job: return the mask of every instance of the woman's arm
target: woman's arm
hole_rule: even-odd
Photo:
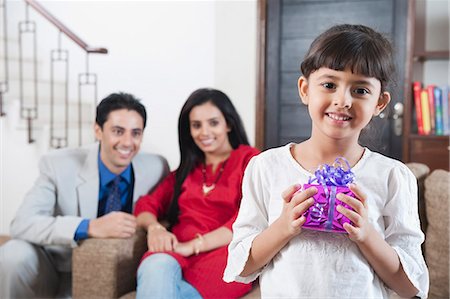
[[[177,253],[184,256],[190,256],[194,254],[197,255],[202,252],[210,251],[223,246],[227,245],[231,242],[232,236],[231,230],[226,227],[222,226],[208,233],[203,235],[197,234],[197,236],[191,240],[186,242],[182,242],[178,243],[174,250]]]
[[[176,236],[167,230],[162,224],[158,222],[156,216],[149,212],[141,212],[137,217],[137,222],[138,226],[144,228],[147,232],[147,243],[149,251],[159,252],[162,251],[173,251],[175,247],[178,243]]]
[[[153,214],[149,212],[141,212],[137,217],[137,223],[138,227],[141,227],[147,231],[148,231],[149,226],[155,227],[159,225],[160,226],[163,228],[164,228],[157,220],[156,216]]]

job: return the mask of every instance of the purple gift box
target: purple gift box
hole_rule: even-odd
[[[350,168],[349,163],[342,157],[336,159],[332,166],[325,164],[320,166],[315,172],[315,177],[309,179],[308,184],[303,184],[304,190],[313,186],[317,188],[318,192],[313,197],[315,201],[313,205],[303,214],[306,218],[303,228],[322,231],[341,233],[347,233],[343,227],[344,223],[352,223],[349,219],[337,211],[337,206],[340,205],[352,210],[350,206],[342,202],[335,197],[339,193],[343,193],[349,196],[356,197],[351,190],[347,187],[354,179],[354,175]],[[344,166],[341,162],[345,162]]]

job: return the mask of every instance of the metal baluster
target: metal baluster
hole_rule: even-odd
[[[51,71],[50,84],[51,88],[50,101],[50,119],[51,117],[50,126],[50,146],[55,148],[68,147],[68,109],[69,105],[68,94],[68,79],[69,69],[68,65],[69,55],[68,51],[61,48],[61,38],[62,32],[59,32],[58,39],[58,48],[55,50],[51,50]],[[55,131],[55,83],[54,79],[55,67],[57,62],[63,63],[65,67],[64,94],[64,133],[58,137]]]
[[[82,143],[82,97],[83,99],[82,93],[83,87],[86,87],[90,85],[93,87],[93,95],[94,105],[97,106],[97,75],[89,72],[89,53],[86,53],[86,69],[85,73],[80,73],[78,77],[78,102],[79,118],[78,122],[79,130],[79,144],[81,147]]]
[[[0,82],[0,117],[7,115],[5,114],[3,108],[3,96],[8,90],[9,73],[8,70],[8,49],[7,44],[8,40],[7,23],[7,7],[6,0],[2,0],[0,3],[0,9],[2,14],[3,44],[4,48],[3,53],[4,62],[3,65],[4,69],[3,70],[3,75]]]
[[[21,21],[18,26],[19,28],[19,85],[20,107],[20,114],[21,118],[27,120],[28,140],[29,144],[30,143],[34,142],[32,135],[32,121],[38,118],[38,97],[37,74],[37,53],[36,30],[36,26],[35,22],[29,20],[29,6],[27,3],[25,10],[26,16],[25,21]],[[25,103],[24,86],[24,79],[23,75],[24,71],[23,56],[24,46],[23,48],[24,38],[25,34],[31,34],[33,39],[32,52],[33,50],[33,72],[29,72],[34,75],[33,82],[33,88],[26,88],[34,93],[32,95],[35,101],[31,103]]]

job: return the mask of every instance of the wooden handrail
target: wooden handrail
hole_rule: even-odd
[[[69,38],[77,44],[88,53],[92,53],[107,54],[108,50],[105,48],[97,48],[91,47],[69,29],[42,6],[38,2],[34,0],[24,0],[27,4],[34,8],[37,12],[54,25],[63,33]]]

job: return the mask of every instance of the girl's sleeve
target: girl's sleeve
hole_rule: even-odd
[[[174,190],[175,180],[175,172],[172,172],[156,187],[154,191],[149,194],[140,197],[137,202],[135,208],[134,215],[137,216],[143,212],[150,212],[158,218],[164,217],[170,205]]]
[[[421,250],[421,245],[424,240],[424,235],[420,228],[420,221],[418,215],[418,191],[416,179],[412,173],[404,164],[400,166],[392,169],[388,182],[388,194],[389,198],[384,210],[385,220],[385,236],[387,243],[391,245],[398,255],[404,271],[413,285],[419,290],[417,296],[421,298],[426,298],[428,293],[429,283],[428,271]]]
[[[258,159],[260,157],[253,157],[250,161],[245,171],[242,186],[242,199],[241,204],[237,218],[232,227],[233,233],[233,238],[228,248],[228,259],[223,278],[225,282],[231,282],[235,281],[239,282],[248,283],[256,279],[262,271],[262,269],[246,277],[238,276],[243,270],[248,259],[253,240],[259,234],[268,227],[268,212],[266,208],[265,202],[268,198],[267,186],[263,180],[264,174]]]

